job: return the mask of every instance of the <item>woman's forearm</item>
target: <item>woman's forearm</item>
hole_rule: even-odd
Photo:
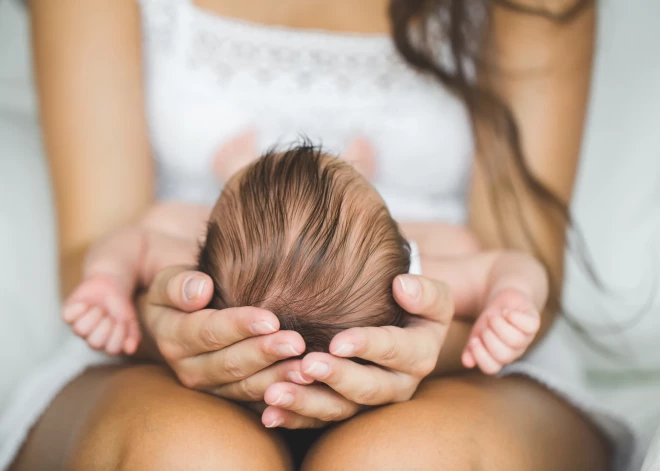
[[[140,23],[138,2],[95,0],[66,0],[59,2],[35,0],[29,2],[34,65],[44,143],[57,207],[58,233],[62,279],[62,294],[66,296],[81,279],[82,262],[89,246],[108,232],[137,220],[153,201],[153,170],[147,138],[147,129],[143,106]]]

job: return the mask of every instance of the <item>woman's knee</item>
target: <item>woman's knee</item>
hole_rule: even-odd
[[[289,468],[289,459],[283,446],[272,432],[265,429],[251,413],[237,405],[181,387],[162,369],[151,366],[138,366],[122,370],[113,377],[81,434],[73,455],[72,464],[73,469],[138,469],[142,470],[183,469],[228,469],[273,470]]]
[[[325,435],[310,452],[305,463],[305,469],[320,471],[328,469],[410,469],[429,470],[448,469],[460,471],[522,470],[587,469],[594,470],[607,469],[607,449],[595,432],[565,405],[545,391],[523,380],[510,380],[510,384],[493,378],[447,378],[425,382],[411,401],[371,411],[342,424]]]
[[[461,404],[438,411],[417,407],[418,398],[405,403],[396,404],[366,412],[342,424],[322,437],[308,455],[303,469],[317,471],[335,469],[350,470],[373,469],[402,469],[428,470],[449,469],[458,471],[479,470],[478,461],[478,429],[461,418]]]

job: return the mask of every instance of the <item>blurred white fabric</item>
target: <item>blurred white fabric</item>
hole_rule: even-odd
[[[655,436],[650,446],[643,464],[642,471],[656,471],[660,470],[660,428],[658,428]]]
[[[46,359],[61,342],[67,331],[57,315],[56,257],[55,252],[54,222],[48,176],[40,141],[34,94],[32,88],[27,21],[24,9],[17,1],[0,1],[0,260],[2,264],[0,275],[0,412],[4,409],[9,394],[26,373]]]
[[[599,342],[624,355],[619,359],[608,358],[584,347],[584,342],[578,338],[573,343],[584,365],[589,391],[611,407],[612,411],[628,418],[634,424],[638,437],[637,457],[630,469],[639,470],[644,452],[660,421],[660,131],[660,29],[656,26],[660,16],[660,3],[656,0],[604,0],[599,2],[600,16],[597,47],[599,52],[594,73],[592,96],[576,191],[573,202],[573,211],[583,233],[596,270],[612,293],[609,297],[597,292],[571,260],[567,262],[565,300],[568,310],[591,330]],[[614,323],[621,326],[641,312],[645,315],[629,329],[613,328],[614,335],[598,335],[599,330]]]

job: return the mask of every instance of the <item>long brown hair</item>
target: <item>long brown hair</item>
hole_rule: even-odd
[[[593,1],[577,1],[562,11],[556,12],[543,7],[534,8],[505,0],[390,0],[390,14],[394,42],[399,52],[410,65],[419,71],[433,76],[464,102],[470,115],[479,163],[488,182],[489,199],[497,216],[511,211],[519,218],[527,244],[541,261],[548,265],[523,216],[513,176],[521,180],[526,190],[548,209],[548,215],[571,231],[572,239],[578,244],[574,252],[581,264],[600,289],[602,284],[592,269],[579,233],[575,227],[567,204],[533,174],[526,162],[516,119],[508,105],[488,84],[488,80],[474,80],[474,68],[478,67],[481,75],[489,73],[489,68],[497,67],[482,40],[488,29],[488,13],[493,4],[524,14],[540,16],[558,22],[568,22]],[[561,279],[551,276],[549,309],[560,311]],[[516,236],[504,225],[498,224],[499,234],[504,243],[511,247]],[[443,56],[440,44],[449,45],[450,57]]]

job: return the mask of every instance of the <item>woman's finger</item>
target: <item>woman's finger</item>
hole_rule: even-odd
[[[265,393],[268,387],[275,383],[291,381],[293,374],[297,374],[296,379],[303,379],[299,372],[301,367],[301,360],[290,360],[277,363],[239,381],[233,382],[209,391],[215,395],[230,400],[246,402],[263,401]],[[306,381],[307,385],[312,381]]]
[[[451,292],[448,286],[444,283],[421,276],[411,275],[398,275],[393,282],[393,292],[395,299],[399,305],[409,313],[418,315],[442,325],[446,328],[452,320],[454,313],[454,307]]]
[[[421,377],[428,375],[433,369],[437,361],[441,343],[437,337],[437,329],[432,328],[426,321],[424,327],[420,324],[406,328],[402,328],[390,326],[378,327],[352,328],[338,334],[332,341],[330,345],[330,354],[341,357],[357,357],[397,371]]]
[[[150,304],[172,308],[184,312],[194,312],[205,308],[210,301],[213,293],[213,283],[209,276],[200,272],[191,271],[190,267],[172,266],[160,271],[156,276],[149,290],[148,300]]]
[[[173,350],[179,350],[171,353],[180,358],[212,352],[220,350],[250,337],[271,334],[277,331],[280,326],[278,319],[273,313],[257,307],[240,307],[221,310],[208,309],[188,314],[175,314],[162,318],[158,327],[160,344],[168,343]]]
[[[223,385],[244,379],[268,367],[278,361],[300,355],[305,349],[304,341],[298,332],[291,331],[280,331],[273,334],[250,338],[220,350],[183,359],[173,365],[178,377],[185,386],[195,389],[215,389]]]
[[[409,375],[387,370],[377,366],[369,365],[361,365],[351,360],[340,358],[324,353],[310,353],[303,358],[302,371],[305,375],[317,381],[324,383],[343,396],[353,402],[363,405],[378,405],[409,400],[418,382],[415,378]]]
[[[356,414],[360,410],[358,405],[324,385],[315,385],[303,386],[287,382],[273,384],[267,388],[264,398],[266,404],[296,413],[301,416],[318,419],[324,422],[332,422],[344,420]]]
[[[279,408],[278,407],[268,406],[262,414],[262,423],[268,428],[274,428],[278,427],[290,429],[305,429],[322,428],[328,424],[324,422],[314,418],[303,416],[294,412]]]

